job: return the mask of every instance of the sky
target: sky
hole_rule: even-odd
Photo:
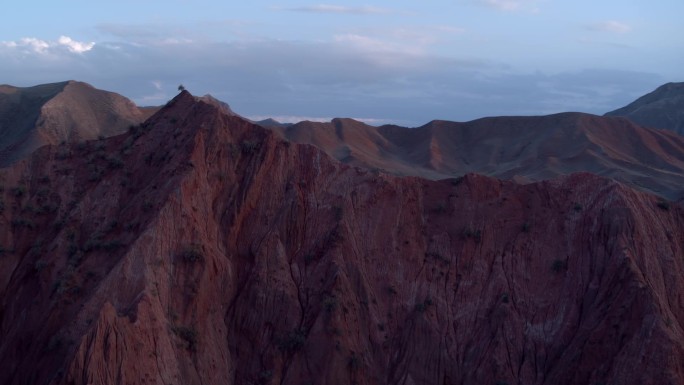
[[[435,119],[465,121],[487,116],[512,115],[540,115],[568,111],[602,114],[625,105],[665,83],[684,81],[684,0],[475,0],[263,1],[236,2],[212,0],[80,0],[44,1],[26,0],[3,5],[3,21],[0,25],[0,84],[27,86],[69,80],[85,81],[98,88],[120,93],[140,105],[161,105],[176,95],[179,83],[195,95],[209,94],[228,103],[235,112],[254,119],[271,117],[284,122],[351,117],[374,125],[390,123],[416,127]]]

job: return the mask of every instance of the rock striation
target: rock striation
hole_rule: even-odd
[[[678,384],[684,382],[684,280],[684,213],[681,206],[600,176],[584,172],[524,185],[474,174],[437,181],[364,170],[340,163],[314,146],[291,143],[275,134],[183,92],[146,122],[121,135],[85,143],[45,147],[0,173],[3,186],[0,222],[0,383],[10,385],[39,384],[495,384]]]

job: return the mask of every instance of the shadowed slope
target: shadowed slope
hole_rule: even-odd
[[[147,122],[127,134],[78,146],[45,146],[28,159],[0,172],[4,209],[0,218],[0,354],[2,384],[297,384],[514,384],[681,384],[683,377],[684,266],[683,209],[599,176],[581,173],[527,186],[471,174],[459,179],[435,181],[365,171],[341,164],[313,146],[294,144],[183,92]]]
[[[640,125],[653,128],[670,130],[680,134],[684,134],[684,83],[668,83],[658,88],[654,91],[641,97],[628,105],[622,108],[606,113],[606,116],[622,116],[627,118]]]

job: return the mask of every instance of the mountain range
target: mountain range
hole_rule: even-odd
[[[676,133],[639,126],[628,119],[569,113],[540,117],[499,117],[464,123],[436,121],[415,129],[392,126],[370,127],[346,118],[326,123],[302,122],[292,126],[264,128],[237,115],[219,103],[184,91],[150,117],[111,137],[43,146],[0,170],[0,352],[2,384],[499,384],[681,384],[684,380],[684,242],[684,211],[680,203],[681,139]]]

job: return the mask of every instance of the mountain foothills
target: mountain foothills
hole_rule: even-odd
[[[677,175],[682,139],[675,134],[639,127],[624,119],[567,114],[536,118],[491,118],[468,123],[433,122],[414,131],[388,126],[371,130],[355,121],[337,120],[314,131],[312,123],[266,129],[237,116],[218,103],[183,92],[147,120],[109,138],[45,146],[0,171],[0,363],[0,383],[9,385],[176,384],[678,384],[684,383],[684,298],[684,209],[665,198],[676,195],[676,181],[648,175],[656,170]],[[434,180],[455,169],[469,173],[458,177]],[[604,171],[563,174],[590,165]],[[431,179],[392,173],[418,174],[429,169]],[[469,172],[479,169],[510,181]]]
[[[638,99],[629,105],[606,114],[606,116],[623,116],[628,118],[638,124],[648,127],[671,130],[684,135],[684,83],[668,83],[658,88],[654,91]]]

